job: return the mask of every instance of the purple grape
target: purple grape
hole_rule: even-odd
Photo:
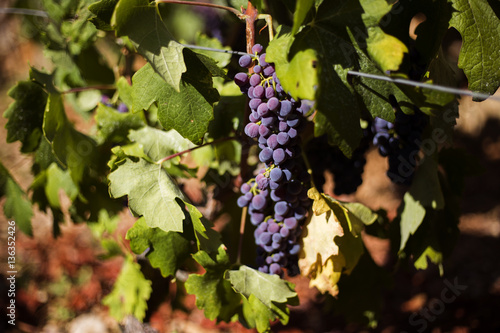
[[[269,109],[269,110],[273,111],[277,109],[279,107],[280,103],[277,97],[272,97],[268,99],[267,105]]]
[[[259,160],[264,163],[266,163],[270,161],[273,157],[273,151],[271,148],[265,147],[259,154]]]
[[[261,81],[261,77],[257,74],[252,74],[249,80],[250,85],[253,87],[255,87],[259,85]]]
[[[286,121],[280,121],[279,124],[279,131],[282,132],[287,132],[289,128],[289,127]]]
[[[244,196],[240,196],[242,197],[239,197],[237,201],[237,205],[241,208],[248,206],[249,202]]]
[[[249,101],[249,105],[252,110],[257,110],[258,106],[262,103],[262,100],[260,99],[254,98]]]
[[[283,227],[280,229],[280,233],[283,238],[287,238],[288,237],[290,233],[290,229],[286,228],[287,227]]]
[[[259,243],[263,245],[269,245],[267,244],[271,243],[271,233],[267,232],[263,232],[259,237]]]
[[[263,55],[262,53],[259,57],[259,62],[261,66],[265,67],[269,64],[265,61],[265,58],[266,54],[264,53]]]
[[[242,72],[238,73],[237,73],[234,78],[235,83],[240,87],[242,87],[248,84],[249,83],[249,79],[247,74]]]
[[[272,169],[270,173],[270,179],[275,182],[279,182],[283,177],[283,173],[281,169],[277,167],[273,169]]]
[[[252,204],[256,210],[262,210],[266,205],[266,198],[260,194],[257,195],[252,198]]]
[[[290,128],[287,133],[289,137],[293,139],[293,138],[297,137],[298,132],[297,131],[295,128]]]
[[[258,125],[254,123],[248,123],[245,127],[245,134],[251,138],[256,138],[259,134],[259,125]]]
[[[267,115],[269,111],[269,109],[266,103],[262,103],[258,106],[257,111],[260,117]]]
[[[263,70],[263,72],[264,76],[268,77],[272,75],[275,71],[274,67],[268,66],[270,67],[265,67]]]
[[[254,71],[256,74],[260,74],[262,71],[262,67],[258,65],[254,66]]]
[[[251,186],[247,183],[243,183],[240,188],[241,193],[244,194],[248,193],[251,189]]]
[[[278,165],[285,161],[286,157],[285,151],[281,148],[279,148],[275,150],[274,149],[272,157],[274,161],[275,164]]]
[[[269,273],[272,274],[280,275],[282,271],[280,265],[276,263],[272,263],[269,267]]]
[[[271,133],[269,129],[269,128],[262,124],[259,127],[259,133],[262,137],[266,137]]]
[[[253,91],[253,94],[255,98],[260,98],[262,99],[265,95],[265,91],[264,87],[263,87],[259,85],[255,86],[255,87]]]
[[[284,224],[287,229],[291,229],[292,230],[296,228],[298,224],[298,223],[297,219],[293,217],[289,217],[284,219]]]
[[[280,227],[276,222],[272,222],[270,223],[269,223],[268,227],[268,231],[273,234],[274,234],[278,232],[279,232],[280,228]]]
[[[267,146],[272,149],[274,150],[275,149],[278,147],[277,135],[275,134],[271,134],[267,140]],[[272,174],[272,171],[271,172]]]
[[[260,44],[255,44],[252,48],[252,53],[255,54],[260,54],[263,50],[263,46]]]
[[[280,145],[284,146],[285,145],[289,142],[290,139],[287,133],[283,132],[281,132],[277,134],[277,141]]]
[[[250,67],[252,63],[252,58],[248,55],[244,55],[239,58],[239,65],[246,68]]]
[[[129,110],[126,104],[124,103],[120,103],[117,108],[117,111],[121,113],[127,113]]]
[[[283,201],[280,201],[276,203],[274,208],[276,214],[284,216],[289,210],[289,208],[287,202]]]
[[[273,87],[270,86],[265,89],[265,96],[268,100],[269,99],[275,96],[275,92]]]
[[[285,100],[281,102],[280,112],[280,116],[285,117],[290,113],[292,109],[292,105],[290,101],[286,100]]]

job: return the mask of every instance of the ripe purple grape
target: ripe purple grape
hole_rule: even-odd
[[[279,148],[275,150],[274,149],[272,157],[274,161],[275,164],[278,165],[282,163],[286,159],[286,155],[285,151],[281,148]]]

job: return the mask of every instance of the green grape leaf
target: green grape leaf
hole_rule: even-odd
[[[400,208],[400,232],[401,236],[400,247],[400,251],[404,249],[408,240],[417,230],[421,224],[424,219],[426,213],[426,209],[414,198],[411,192],[407,192],[404,196],[402,204]]]
[[[194,234],[196,239],[198,251],[202,250],[210,254],[217,253],[219,249],[222,244],[221,240],[221,236],[219,233],[212,229],[212,225],[211,222],[205,219],[196,207],[190,204],[186,203],[187,215],[190,219],[194,230]]]
[[[100,103],[97,108],[95,118],[97,127],[98,135],[101,138],[105,141],[119,143],[126,142],[128,134],[130,130],[135,130],[145,126],[146,122],[143,113],[121,113],[113,108]]]
[[[131,141],[139,144],[142,148],[145,154],[150,158],[153,163],[163,158],[175,153],[186,150],[195,146],[190,141],[184,138],[175,130],[164,131],[149,127],[144,127],[138,130],[131,130],[128,137]],[[178,157],[165,162],[166,165],[170,165],[171,162],[178,163],[181,157]]]
[[[116,84],[120,100],[124,103],[126,104],[129,109],[132,108],[133,104],[133,90],[131,85],[130,85],[125,77],[120,77]]]
[[[71,177],[76,184],[79,184],[83,178],[85,168],[95,161],[95,156],[97,152],[95,141],[91,138],[74,129],[73,125],[69,121],[65,113],[61,95],[51,93],[48,98],[43,121],[43,129],[45,137],[51,144],[55,156],[57,157],[61,164],[68,167],[71,173]]]
[[[123,266],[119,275],[110,294],[103,298],[103,304],[109,307],[111,316],[120,321],[128,315],[132,315],[141,321],[144,319],[147,308],[147,301],[152,293],[151,282],[146,279],[140,269],[140,265],[134,262],[131,256],[128,256],[124,262]]]
[[[219,50],[224,50],[231,51],[231,48],[227,46],[223,46],[221,42],[216,38],[211,38],[204,34],[198,33],[196,36],[195,41],[196,45],[207,47]],[[196,53],[205,55],[216,61],[218,66],[222,68],[226,67],[230,62],[232,57],[231,53],[227,53],[217,52],[202,50],[194,49]]]
[[[136,49],[148,60],[155,72],[177,92],[181,92],[181,76],[187,69],[184,63],[183,46],[175,41],[166,27],[154,4],[150,4],[148,0],[120,0],[116,7],[112,18],[111,25],[116,31],[117,36],[128,36]]]
[[[243,297],[242,311],[242,315],[245,321],[243,322],[249,327],[256,328],[258,332],[269,332],[270,328],[270,322],[279,319],[284,326],[288,323],[290,310],[288,308],[285,303],[272,303],[271,308],[270,308],[263,303],[252,294],[247,299]]]
[[[221,245],[215,260],[207,253],[203,251],[199,251],[193,255],[194,259],[205,269],[204,275],[194,274],[190,274],[185,284],[187,293],[196,295],[196,304],[198,308],[203,309],[206,317],[211,320],[216,319],[220,319],[228,321],[233,317],[240,305],[241,299],[231,288],[231,284],[224,278],[224,274],[230,266],[230,262],[226,252]]]
[[[183,227],[184,213],[177,198],[184,200],[184,196],[173,180],[169,175],[160,165],[150,163],[143,159],[135,162],[127,158],[124,163],[120,164],[108,177],[110,183],[109,187],[112,197],[119,198],[128,195],[129,206],[132,212],[139,216],[144,216],[148,226],[152,228],[159,228],[166,232],[172,231],[183,232]]]
[[[166,232],[158,228],[149,228],[144,218],[139,218],[132,228],[127,231],[126,239],[130,240],[130,246],[132,251],[137,254],[141,254],[149,248],[149,250],[146,256],[149,260],[152,267],[160,269],[162,276],[174,276],[178,268],[189,256],[191,248],[189,240],[184,237],[184,235],[177,232]]]
[[[440,251],[435,249],[431,246],[427,246],[425,249],[418,258],[414,261],[414,265],[416,269],[420,269],[423,270],[427,269],[428,265],[428,260],[435,264],[440,265],[441,274],[442,276],[442,265],[441,265],[443,258],[443,253]]]
[[[364,11],[362,18],[365,24],[368,36],[366,40],[367,51],[371,58],[384,73],[389,70],[394,71],[398,69],[403,60],[404,53],[408,53],[408,49],[405,44],[395,37],[384,32],[379,25],[380,21],[386,14],[390,12],[392,5],[383,0],[377,0],[373,1],[369,0],[360,0],[360,3]]]
[[[242,9],[240,8],[244,8],[246,9],[248,4],[248,0],[229,0],[230,5],[234,8],[238,10]]]
[[[266,50],[266,61],[271,62],[275,64],[276,72],[284,89],[295,98],[314,100],[319,80],[316,67],[317,57],[313,49],[308,47],[298,48],[298,50],[292,53],[291,47],[297,37],[293,37],[289,29],[281,25],[278,30],[276,38],[270,42]],[[289,58],[291,54],[293,57]]]
[[[374,223],[379,217],[377,213],[376,213],[366,206],[360,203],[356,202],[342,202],[342,206],[346,208],[349,212],[348,217],[351,218],[353,216],[363,223],[365,225],[370,225]],[[349,223],[350,225],[353,223]]]
[[[462,46],[459,57],[459,67],[463,69],[468,80],[470,90],[488,94],[492,94],[497,90],[500,85],[500,21],[495,12],[491,7],[488,1],[476,0],[452,0],[453,6],[456,11],[453,12],[450,25],[458,30],[462,37]]]
[[[88,7],[89,11],[93,13],[95,16],[89,19],[98,29],[108,31],[114,30],[111,26],[111,21],[113,13],[118,2],[118,0],[102,0],[92,4]]]
[[[352,25],[362,26],[361,16],[362,10],[358,3],[349,1],[325,2],[320,6],[313,24],[307,26],[293,37],[282,29],[276,38],[270,43],[266,55],[269,62],[274,62],[277,74],[284,89],[296,98],[316,100],[315,107],[318,113],[315,119],[315,136],[328,134],[329,142],[334,145],[338,145],[345,155],[350,156],[359,143],[363,133],[359,124],[360,112],[354,92],[347,81],[347,71],[355,66],[355,52],[351,46],[346,27]]]
[[[24,233],[29,236],[33,236],[32,231],[31,219],[33,215],[32,205],[26,194],[15,181],[1,162],[0,163],[0,197],[4,195],[6,196],[4,207],[4,214],[8,219],[12,219],[16,222],[16,226]]]
[[[423,151],[428,155],[422,160],[421,160],[411,186],[410,191],[413,197],[418,199],[419,203],[423,206],[436,210],[440,210],[444,208],[445,202],[438,174],[438,165],[436,151],[437,147],[435,145],[433,151],[425,151],[428,149],[433,147],[429,145],[429,147],[422,147]]]
[[[294,15],[293,21],[293,26],[291,31],[292,35],[295,35],[298,31],[310,9],[312,8],[314,0],[297,0]]]
[[[343,275],[338,284],[341,291],[336,299],[332,300],[333,310],[336,313],[340,313],[345,317],[348,322],[355,322],[374,329],[376,328],[378,319],[383,309],[383,303],[385,295],[384,290],[390,288],[392,277],[384,268],[378,266],[372,259],[369,253],[366,250],[359,260],[357,265],[349,275]]]
[[[8,91],[8,95],[15,100],[7,109],[3,116],[9,119],[5,127],[7,130],[7,143],[11,143],[17,141],[21,141],[21,152],[27,153],[35,151],[39,144],[42,136],[42,128],[44,111],[47,100],[47,95],[41,86],[35,82],[25,81],[21,81]]]
[[[246,297],[247,299],[252,295],[261,301],[267,308],[272,308],[273,303],[283,303],[296,304],[297,298],[297,294],[293,289],[290,283],[278,277],[280,276],[263,273],[244,265],[237,270],[229,270],[226,274],[226,279],[230,281],[235,291]]]
[[[45,193],[50,206],[56,208],[60,209],[61,207],[60,197],[59,197],[61,188],[65,192],[69,199],[72,201],[79,195],[79,190],[77,186],[73,181],[69,170],[62,170],[56,163],[52,163],[46,170],[46,176]]]
[[[133,77],[134,110],[147,110],[154,102],[158,107],[158,118],[163,127],[167,130],[174,129],[184,137],[197,144],[201,141],[208,128],[209,123],[213,118],[213,105],[219,98],[217,90],[212,87],[211,77],[209,72],[198,59],[189,63],[196,66],[189,67],[188,71],[183,77],[179,93],[169,86],[164,84],[163,80],[155,73],[149,65],[142,67]]]
[[[411,235],[415,233],[422,223],[428,211],[437,210],[441,210],[445,208],[445,200],[438,175],[438,164],[435,155],[427,155],[417,170],[411,186],[409,190],[404,197],[404,201],[399,209],[401,218],[400,223],[400,232],[401,236],[400,251],[404,249]]]

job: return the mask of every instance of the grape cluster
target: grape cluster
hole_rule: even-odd
[[[110,98],[106,95],[101,95],[101,100],[100,102],[105,105],[110,107],[114,107],[114,106]],[[122,113],[126,113],[129,111],[128,108],[126,104],[122,102],[120,102],[116,108],[118,112]]]
[[[236,74],[234,80],[244,94],[248,94],[251,113],[244,131],[247,136],[257,141],[260,149],[259,159],[265,166],[258,172],[257,176],[241,186],[241,195],[237,202],[240,207],[247,206],[251,223],[256,226],[254,234],[258,250],[257,263],[260,271],[271,274],[283,275],[283,268],[287,269],[288,276],[298,274],[297,257],[300,247],[298,240],[301,233],[301,226],[307,215],[311,202],[307,195],[307,191],[310,178],[301,155],[301,140],[299,135],[305,125],[305,116],[312,106],[309,101],[296,101],[285,93],[276,75],[274,65],[265,61],[265,54],[261,45],[255,44],[251,51],[256,56],[244,55],[239,59],[240,66],[248,68],[253,67],[253,74],[240,73]]]
[[[396,113],[395,123],[391,123],[383,119],[376,117],[373,122],[371,127],[373,134],[373,144],[378,147],[378,150],[381,156],[388,157],[389,167],[387,173],[388,177],[395,183],[400,183],[404,185],[411,184],[415,169],[417,155],[420,149],[420,141],[422,133],[427,124],[427,118],[420,110],[416,109],[413,115],[407,115],[399,109]]]
[[[316,187],[322,189],[325,182],[324,172],[328,170],[333,174],[335,185],[332,192],[336,195],[349,194],[353,194],[362,183],[362,176],[366,162],[365,153],[369,148],[370,136],[371,132],[367,130],[359,146],[353,152],[351,158],[346,157],[338,147],[332,146],[328,143],[327,135],[314,138],[309,141],[305,149],[307,157],[312,167],[313,176],[313,180]]]

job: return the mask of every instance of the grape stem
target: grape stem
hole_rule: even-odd
[[[242,264],[241,263],[241,257],[243,245],[244,232],[246,223],[246,219],[248,207],[246,205],[244,208],[243,206],[240,224],[239,239],[238,249],[236,263],[238,265]]]
[[[240,136],[233,136],[231,137],[226,137],[215,140],[195,147],[191,148],[185,150],[165,157],[156,162],[156,164],[160,164],[160,165],[164,162],[176,157],[193,151],[200,148],[210,145],[214,145],[223,142],[231,140],[235,140],[239,141],[240,140]]]
[[[239,18],[242,19],[246,19],[246,15],[231,7],[209,3],[194,1],[171,0],[170,0],[156,0],[156,3],[162,3],[179,4],[209,7],[226,10],[234,14]]]

